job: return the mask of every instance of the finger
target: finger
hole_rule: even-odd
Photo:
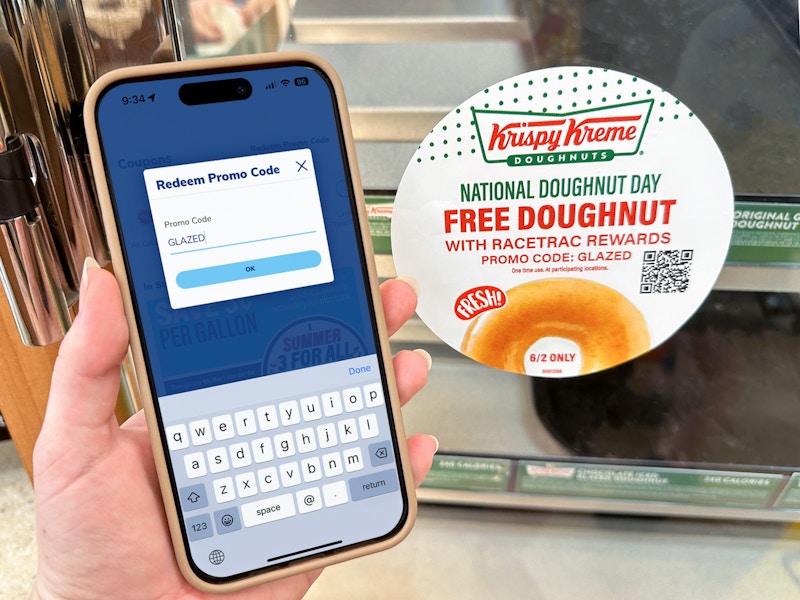
[[[416,282],[410,278],[400,278],[385,281],[381,286],[381,296],[388,333],[392,335],[411,317],[416,309],[417,299]]]
[[[393,357],[393,363],[401,406],[405,404],[425,385],[431,365],[431,357],[425,350],[419,349],[414,351],[402,350]]]
[[[82,275],[79,313],[61,345],[54,369],[43,431],[44,436],[64,431],[70,438],[70,446],[96,445],[102,442],[102,434],[116,429],[115,407],[119,390],[120,366],[128,347],[128,331],[118,284],[112,274],[99,268],[93,259],[88,259]]]
[[[412,472],[415,484],[418,488],[431,468],[434,456],[438,449],[439,445],[437,438],[427,434],[415,434],[409,438],[407,443],[409,452]]]

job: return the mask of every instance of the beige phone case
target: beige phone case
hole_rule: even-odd
[[[416,516],[416,499],[390,351],[368,223],[349,117],[341,81],[331,66],[319,57],[306,52],[282,52],[262,55],[253,55],[150,65],[120,69],[100,77],[92,86],[85,101],[84,116],[92,167],[100,201],[102,216],[115,273],[122,291],[130,332],[130,343],[137,375],[139,390],[149,429],[158,476],[174,549],[180,569],[188,581],[199,589],[212,592],[231,591],[312,570],[389,548],[408,536]],[[199,72],[207,69],[236,68],[251,65],[280,65],[306,63],[321,70],[332,82],[340,116],[347,160],[355,194],[362,240],[365,251],[368,276],[379,333],[379,340],[390,396],[387,406],[396,427],[400,465],[400,483],[405,486],[405,495],[407,499],[406,520],[392,537],[325,557],[311,558],[284,568],[277,568],[262,574],[221,583],[211,583],[199,577],[191,568],[181,530],[180,516],[168,475],[166,452],[161,442],[143,354],[131,298],[130,288],[112,204],[95,118],[98,100],[107,87],[121,81],[140,77]]]

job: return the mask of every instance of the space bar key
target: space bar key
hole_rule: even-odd
[[[245,527],[250,527],[294,516],[296,513],[294,501],[291,494],[286,494],[241,505],[241,512],[242,522]]]

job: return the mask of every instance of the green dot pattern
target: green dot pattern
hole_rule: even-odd
[[[591,115],[591,111],[625,103],[653,101],[648,126],[653,127],[660,123],[676,123],[695,116],[682,102],[657,86],[636,77],[602,69],[577,67],[560,67],[529,73],[488,87],[444,118],[418,148],[417,163],[443,160],[481,153],[474,133],[468,136],[464,132],[476,132],[472,111],[498,111],[551,117],[562,116],[568,117],[577,113]]]

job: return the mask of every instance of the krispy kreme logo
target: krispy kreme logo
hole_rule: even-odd
[[[374,205],[366,204],[366,212],[368,217],[383,217],[390,218],[393,213],[393,205]]]
[[[611,161],[614,157],[636,154],[639,150],[653,104],[653,99],[563,114],[496,111],[472,109],[479,141],[485,162],[493,163],[503,162],[511,166],[524,166],[565,163]]]

